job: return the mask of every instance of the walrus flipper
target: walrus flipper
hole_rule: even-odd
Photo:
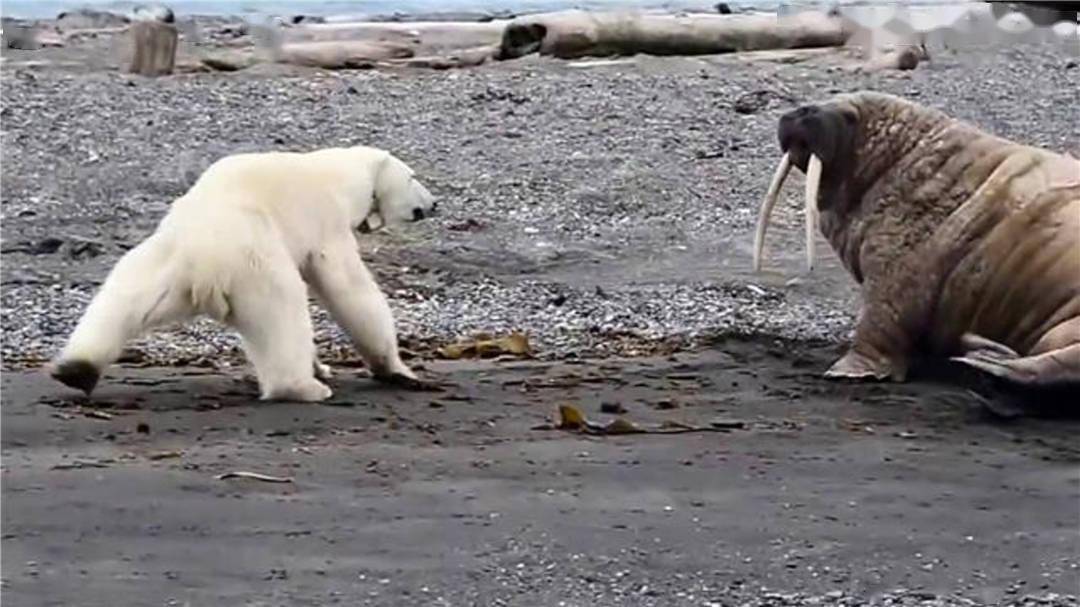
[[[860,352],[853,348],[837,361],[825,372],[824,377],[832,379],[876,380],[881,381],[891,379],[895,381],[903,381],[906,375],[906,365],[897,365],[884,358],[874,358]]]
[[[886,333],[881,331],[881,319],[876,323],[869,319],[868,308],[864,308],[862,318],[857,326],[852,344],[848,351],[825,372],[824,377],[830,379],[842,379],[880,381],[889,380],[901,382],[907,377],[908,364],[906,357],[893,353],[902,351],[902,348],[884,346],[895,340],[888,340]],[[894,330],[888,334],[896,334]]]
[[[952,357],[951,360],[967,365],[1013,384],[1026,387],[1055,389],[1074,388],[1080,391],[1080,343],[1032,356],[1011,358],[989,349],[981,349],[968,352],[961,356]]]
[[[960,337],[959,341],[964,357],[969,357],[982,358],[990,360],[1014,360],[1021,357],[1017,352],[1005,345],[972,333],[966,333]]]
[[[892,289],[883,289],[880,284],[864,284],[864,305],[860,311],[850,349],[825,372],[824,377],[830,379],[844,379],[878,381],[890,380],[900,382],[905,380],[909,369],[911,346],[902,322],[909,317],[917,317],[923,312],[919,304],[924,300],[917,298],[908,300],[907,304],[901,309],[890,303],[889,293]]]

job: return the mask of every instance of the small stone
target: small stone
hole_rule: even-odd
[[[759,90],[743,94],[736,99],[732,107],[736,113],[743,114],[755,114],[767,108],[771,92],[763,90]]]
[[[605,402],[601,404],[600,411],[607,414],[623,414],[627,412],[626,408],[620,403],[616,402]]]

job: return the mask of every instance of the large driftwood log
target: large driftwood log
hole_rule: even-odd
[[[450,49],[466,49],[499,44],[508,20],[482,23],[462,22],[413,22],[401,23],[379,22],[339,23],[313,24],[303,27],[291,28],[287,31],[290,42],[343,40],[410,43],[419,46],[422,53],[437,53]]]
[[[351,69],[373,67],[375,63],[396,59],[404,59],[414,56],[414,50],[409,46],[386,42],[340,41],[310,42],[286,43],[276,50],[275,57],[276,62],[309,67],[317,67],[325,69]]]
[[[481,65],[494,56],[499,47],[493,45],[487,45],[448,53],[443,55],[427,55],[392,61],[392,65],[440,70],[457,68],[474,67]]]
[[[662,55],[692,55],[761,50],[842,46],[850,33],[840,19],[819,13],[802,13],[789,16],[692,14],[684,16],[614,12],[598,13],[573,10],[524,17],[513,20],[505,28],[496,59],[511,59],[534,53],[562,58],[643,54]]]
[[[129,71],[144,76],[157,76],[170,74],[174,71],[178,37],[177,29],[171,24],[155,21],[140,21],[133,24],[130,28],[130,33],[133,43],[133,53]]]

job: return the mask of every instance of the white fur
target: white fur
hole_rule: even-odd
[[[116,360],[126,342],[156,327],[205,315],[235,328],[241,335],[245,352],[257,371],[262,399],[316,401],[331,397],[331,389],[318,380],[329,377],[329,369],[316,360],[312,326],[307,307],[307,286],[311,287],[333,317],[343,327],[376,377],[396,375],[415,377],[399,358],[394,322],[386,299],[359,256],[354,231],[372,215],[387,224],[419,219],[416,210],[429,215],[435,207],[432,195],[414,178],[412,169],[386,151],[361,146],[300,153],[253,153],[225,157],[209,167],[186,194],[175,201],[155,232],[117,262],[81,319],[55,364],[73,361],[89,362],[99,373]]]

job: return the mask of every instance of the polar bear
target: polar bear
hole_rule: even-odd
[[[317,360],[306,287],[310,287],[349,336],[376,379],[402,385],[421,384],[399,356],[396,332],[388,302],[360,257],[354,230],[421,220],[435,211],[437,202],[405,163],[386,151],[364,146],[309,151],[236,154],[215,161],[171,208],[152,234],[122,257],[112,269],[49,370],[54,379],[90,394],[105,368],[117,359],[125,343],[152,329],[204,315],[239,331],[245,353],[256,370],[262,400],[321,401],[331,396],[332,390],[323,383],[330,371]]]

